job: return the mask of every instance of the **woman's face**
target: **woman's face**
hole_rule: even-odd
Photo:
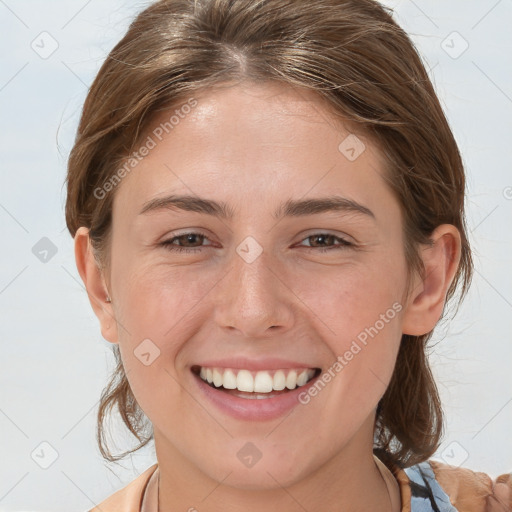
[[[334,125],[321,102],[309,93],[269,84],[237,86],[195,96],[187,104],[162,114],[144,140],[134,165],[119,184],[114,198],[110,286],[118,332],[109,341],[118,342],[128,379],[136,399],[153,424],[158,459],[208,476],[244,488],[276,487],[298,481],[343,453],[355,459],[372,450],[375,409],[391,377],[402,333],[406,271],[399,204],[384,181],[382,161],[372,143]],[[215,378],[211,386],[202,379]]]

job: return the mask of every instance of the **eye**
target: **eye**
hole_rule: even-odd
[[[188,252],[186,253],[200,252],[203,245],[202,242],[209,239],[205,235],[195,232],[189,232],[174,237],[159,244],[163,246],[168,250],[176,252]],[[344,249],[353,245],[352,243],[343,238],[327,233],[318,233],[307,236],[304,240],[316,239],[315,244],[319,243],[319,246],[306,246],[307,249],[314,250],[321,252],[325,252],[338,249]],[[336,240],[340,242],[336,245],[329,245]],[[186,244],[185,246],[181,245],[182,243]]]
[[[200,233],[193,232],[189,232],[174,237],[159,244],[163,246],[168,250],[178,252],[200,252],[201,242],[208,239],[206,236]],[[187,243],[193,244],[198,242],[199,240],[199,246],[195,245],[190,245],[181,246],[176,244],[175,242],[189,244]]]
[[[310,235],[303,240],[317,239],[316,243],[320,243],[320,247],[315,247],[309,246],[308,249],[312,249],[321,252],[326,252],[331,250],[342,249],[347,249],[345,248],[355,245],[343,238],[327,233],[317,233]],[[333,242],[337,239],[340,243],[337,245],[325,246]]]

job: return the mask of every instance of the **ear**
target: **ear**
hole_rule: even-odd
[[[74,238],[75,250],[75,259],[78,271],[83,281],[93,310],[100,322],[101,331],[103,338],[112,343],[117,343],[117,324],[111,302],[105,301],[110,295],[102,272],[99,267],[97,262],[94,257],[93,249],[89,237],[89,229],[85,227],[80,227],[77,231]]]
[[[461,255],[461,244],[460,233],[454,225],[444,224],[437,227],[431,235],[432,245],[426,245],[421,248],[420,253],[425,269],[424,277],[417,276],[413,289],[408,299],[402,322],[402,333],[419,336],[432,331],[440,318],[445,304],[447,291],[452,282],[459,264]]]

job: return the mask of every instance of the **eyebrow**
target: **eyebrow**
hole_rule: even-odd
[[[328,212],[344,212],[361,214],[375,219],[374,213],[367,207],[347,198],[335,195],[326,197],[301,200],[294,200],[290,199],[280,205],[273,213],[274,219],[280,219],[284,217],[297,217],[318,214]],[[159,210],[180,210],[201,213],[221,218],[227,220],[233,218],[235,212],[225,203],[189,195],[171,195],[150,200],[143,205],[139,215],[145,214]]]

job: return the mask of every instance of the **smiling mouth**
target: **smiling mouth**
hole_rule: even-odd
[[[297,388],[304,386],[321,373],[321,368],[304,368],[251,371],[244,369],[192,366],[192,372],[211,387],[243,398],[269,398],[286,393]]]

